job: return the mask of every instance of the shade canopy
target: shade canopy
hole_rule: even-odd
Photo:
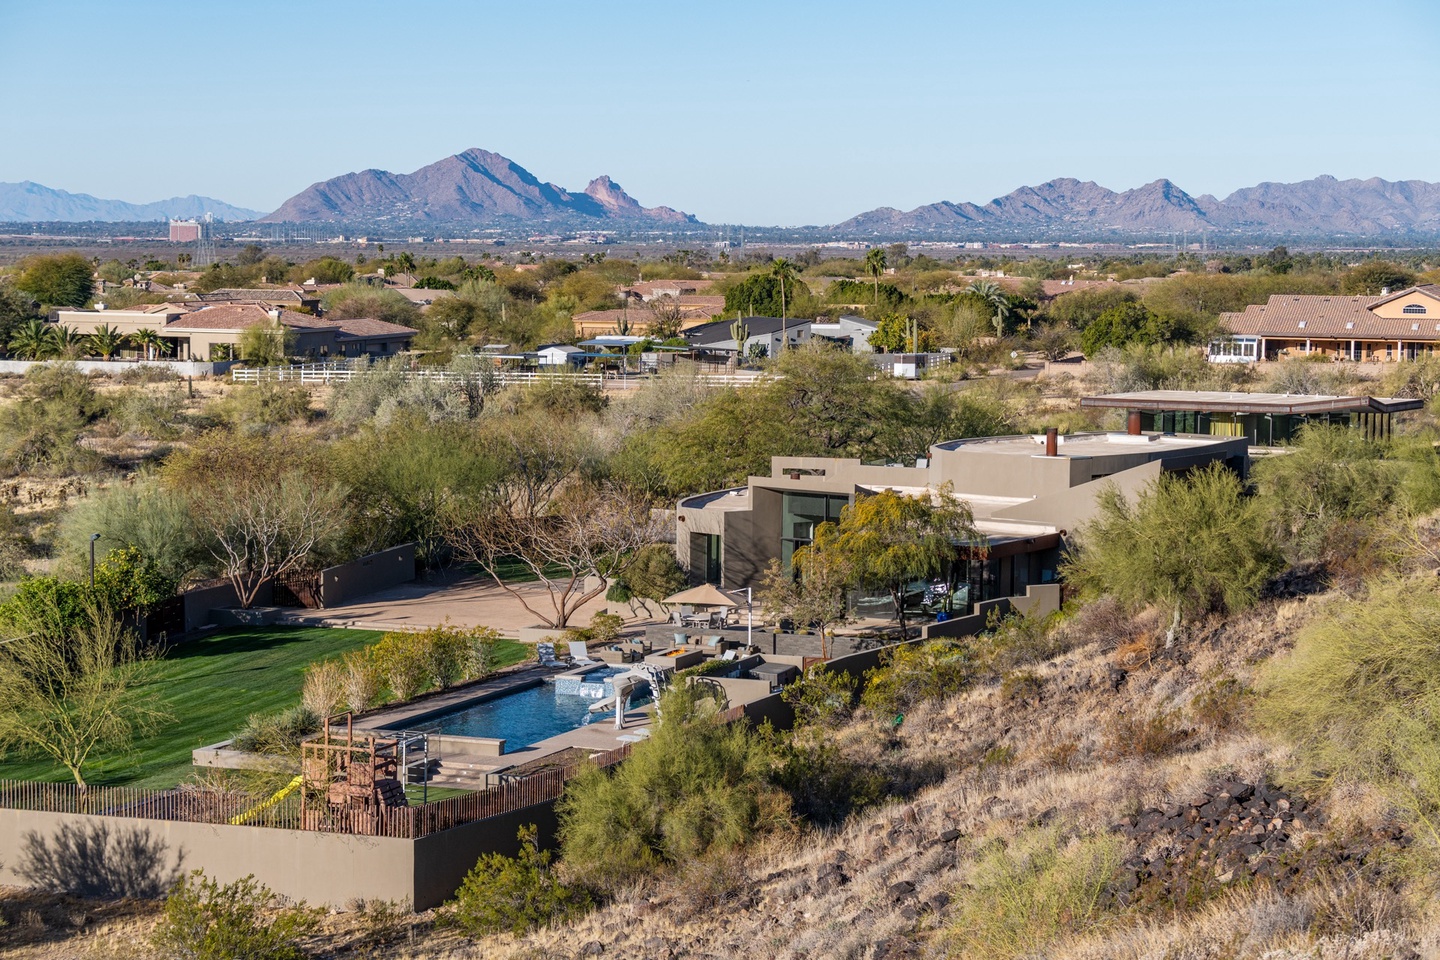
[[[744,604],[712,584],[704,584],[674,594],[660,601],[665,604],[678,604],[694,606],[723,607],[738,607]]]

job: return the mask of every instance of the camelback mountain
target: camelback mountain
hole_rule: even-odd
[[[593,180],[583,192],[575,193],[539,179],[515,162],[496,153],[472,148],[404,175],[371,169],[316,183],[292,198],[262,220],[272,222],[400,220],[450,222],[577,220],[619,221],[661,224],[696,223],[692,216],[667,207],[643,207],[606,175]]]

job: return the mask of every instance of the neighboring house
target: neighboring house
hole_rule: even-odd
[[[230,303],[255,303],[295,310],[315,312],[320,308],[320,296],[314,292],[298,287],[256,289],[224,288],[205,293],[193,295],[197,301],[207,304]]]
[[[411,328],[372,319],[325,320],[312,315],[254,303],[211,304],[194,310],[172,304],[131,310],[59,311],[58,322],[82,334],[92,334],[99,325],[108,325],[129,337],[145,329],[156,332],[170,345],[166,354],[180,360],[222,360],[238,358],[241,337],[246,328],[281,323],[295,333],[293,355],[308,358],[373,356],[382,358],[407,350],[417,331]]]
[[[793,348],[809,342],[813,320],[803,319],[785,319],[769,317],[746,317],[741,321],[746,327],[747,334],[744,344],[738,346],[732,332],[733,320],[719,320],[697,326],[684,332],[684,336],[692,348],[701,352],[728,354],[739,354],[749,357],[757,345],[764,347],[765,355],[771,357],[779,354],[783,338]]]
[[[547,344],[539,346],[536,351],[537,361],[540,366],[556,368],[570,366],[578,366],[583,360],[584,352],[581,347],[565,344]]]
[[[850,315],[842,315],[836,321],[823,323],[817,321],[811,324],[810,332],[813,339],[829,340],[841,345],[855,353],[872,353],[876,350],[870,343],[870,336],[878,330],[878,323],[861,317]]]
[[[1440,285],[1429,284],[1379,296],[1302,295],[1272,294],[1265,305],[1249,305],[1243,312],[1221,313],[1221,323],[1233,336],[1212,342],[1208,353],[1212,362],[1246,362],[1281,359],[1293,356],[1322,356],[1338,360],[1373,361],[1400,361],[1434,353],[1440,342]]]
[[[703,279],[699,280],[664,280],[642,281],[618,289],[618,294],[623,297],[630,297],[646,302],[659,297],[669,296],[677,299],[702,293],[714,285],[714,280]]]
[[[683,498],[677,508],[677,556],[693,582],[713,582],[727,589],[755,588],[768,564],[775,559],[788,566],[795,550],[811,542],[817,525],[838,519],[842,507],[865,495],[888,489],[913,495],[928,495],[948,484],[954,495],[968,503],[989,548],[986,560],[962,561],[948,578],[957,610],[982,600],[1023,594],[1028,585],[1055,581],[1066,536],[1095,514],[1098,495],[1111,483],[1128,494],[1139,490],[1162,474],[1220,462],[1244,476],[1248,469],[1248,443],[1244,437],[1173,436],[1139,432],[1091,433],[1062,436],[1025,436],[950,441],[931,446],[929,458],[910,465],[869,465],[853,459],[774,457],[770,476],[749,478],[747,486]],[[885,596],[857,596],[856,609],[866,615],[887,616],[893,612]],[[928,585],[916,583],[917,597]]]
[[[1291,441],[1305,423],[1360,428],[1368,438],[1390,437],[1392,414],[1424,408],[1424,402],[1416,399],[1166,390],[1153,390],[1082,398],[1081,407],[1126,410],[1128,421],[1142,430],[1152,430],[1167,434],[1192,434],[1246,437],[1252,445],[1265,446]]]
[[[632,302],[624,308],[589,311],[574,315],[573,320],[577,336],[588,337],[615,331],[626,324],[631,331],[648,332],[655,318],[650,305]],[[724,298],[708,296],[680,296],[675,299],[674,305],[680,312],[679,327],[682,333],[697,326],[710,322],[724,312]]]

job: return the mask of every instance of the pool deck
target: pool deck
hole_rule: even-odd
[[[473,738],[439,735],[439,772],[431,779],[432,784],[480,789],[488,785],[488,776],[572,748],[596,752],[607,752],[648,737],[653,716],[647,708],[626,710],[623,729],[615,729],[613,712],[591,723],[529,745],[515,747],[496,757],[449,749],[445,741],[460,742]],[[488,679],[424,697],[406,704],[377,711],[355,721],[356,730],[402,731],[425,724],[432,714],[460,709],[535,686],[551,678],[594,670],[594,666],[542,667],[534,665],[503,673]]]

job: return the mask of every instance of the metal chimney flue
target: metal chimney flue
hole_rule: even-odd
[[[1051,427],[1046,429],[1045,438],[1045,455],[1048,457],[1054,457],[1058,456],[1058,428]]]
[[[1141,412],[1137,410],[1133,410],[1128,412],[1127,425],[1127,434],[1133,436],[1140,436],[1142,432]]]

